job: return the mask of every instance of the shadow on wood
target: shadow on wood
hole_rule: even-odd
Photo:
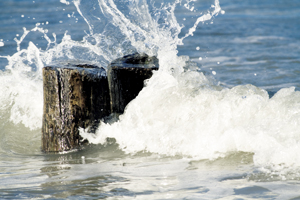
[[[144,80],[151,78],[153,70],[158,70],[158,59],[155,57],[150,57],[145,54],[133,54],[117,59],[111,63],[108,67],[107,73],[110,93],[111,101],[111,113],[121,114],[123,113],[127,104],[137,96],[144,86]]]

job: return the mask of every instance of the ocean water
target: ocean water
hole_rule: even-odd
[[[299,78],[300,56],[300,2],[296,0],[235,1],[223,0],[49,0],[2,0],[0,5],[0,195],[2,199],[278,199],[300,199],[300,82]],[[53,62],[71,60],[93,63],[103,67],[117,58],[134,52],[145,53],[159,57],[160,68],[147,82],[137,98],[130,102],[120,120],[112,124],[101,123],[95,135],[81,129],[81,136],[88,139],[91,144],[81,150],[56,154],[41,153],[41,129],[43,109],[42,68]]]

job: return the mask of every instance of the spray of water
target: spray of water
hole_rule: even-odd
[[[31,132],[41,128],[42,110],[42,82],[41,69],[46,65],[54,61],[75,60],[92,62],[105,68],[109,62],[121,56],[135,52],[145,53],[159,57],[160,70],[154,73],[153,77],[146,82],[146,86],[140,93],[128,106],[118,122],[111,124],[101,123],[95,135],[81,129],[81,135],[92,143],[105,143],[107,138],[115,138],[121,149],[129,154],[144,151],[166,155],[178,155],[198,159],[214,159],[225,156],[234,152],[249,152],[253,154],[253,161],[256,166],[271,167],[276,169],[286,167],[291,168],[300,166],[300,160],[298,156],[300,139],[299,135],[300,115],[300,93],[291,88],[282,89],[270,99],[266,91],[252,85],[238,86],[231,88],[225,88],[221,87],[208,77],[198,71],[194,64],[188,64],[189,57],[177,56],[177,45],[184,45],[184,39],[193,35],[198,25],[207,20],[211,20],[222,11],[218,0],[214,0],[214,5],[203,14],[197,13],[193,4],[197,0],[167,0],[163,1],[145,0],[109,0],[87,1],[74,0],[73,3],[89,27],[89,31],[82,41],[73,41],[66,31],[61,43],[57,44],[55,34],[49,37],[48,32],[37,25],[34,29],[28,30],[24,28],[24,34],[17,41],[17,52],[11,56],[6,56],[8,63],[5,71],[0,71],[0,108],[1,116],[8,116],[9,121],[16,124],[22,124],[28,128],[30,134],[40,134],[40,131]],[[30,42],[27,49],[21,49],[20,45],[26,36],[32,32],[38,32],[42,34],[48,43],[46,50],[37,49],[34,42]],[[190,27],[178,23],[176,12],[180,8],[197,16]],[[61,0],[62,3],[69,5],[70,1]],[[8,120],[1,117],[1,122]]]
[[[129,43],[125,44],[133,47],[137,52],[144,52],[150,55],[156,55],[159,59],[161,69],[153,75],[137,98],[129,104],[118,122],[111,124],[101,124],[96,134],[91,134],[82,130],[81,135],[92,143],[105,143],[107,138],[115,138],[121,149],[128,153],[133,153],[144,151],[168,155],[178,155],[190,157],[197,159],[214,159],[225,156],[233,152],[249,152],[254,154],[253,161],[257,166],[287,166],[300,165],[300,160],[293,156],[291,152],[298,152],[293,148],[298,148],[299,121],[297,117],[299,112],[299,104],[295,97],[299,95],[293,88],[283,89],[270,100],[266,91],[251,85],[239,86],[230,89],[221,87],[215,84],[205,76],[189,67],[184,71],[184,66],[188,58],[177,56],[177,45],[183,45],[185,38],[193,35],[199,23],[211,19],[222,11],[217,0],[211,10],[196,19],[193,25],[183,37],[178,38],[183,26],[179,25],[175,16],[176,6],[184,5],[188,10],[193,11],[192,1],[179,1],[163,4],[158,8],[152,4],[148,4],[144,1],[134,1],[122,12],[113,1],[98,1],[100,9],[104,16],[113,19],[109,22],[117,27]]]

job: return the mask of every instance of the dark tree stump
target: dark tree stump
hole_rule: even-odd
[[[110,92],[111,102],[111,109],[112,113],[118,114],[122,114],[127,104],[137,96],[144,86],[144,81],[152,76],[152,70],[158,70],[158,59],[155,57],[150,57],[145,54],[133,54],[131,55],[125,56],[122,58],[117,59],[111,63],[108,67],[107,73]]]
[[[79,134],[78,127],[86,128],[91,127],[91,131],[97,127],[99,120],[109,115],[110,113],[110,102],[107,78],[105,69],[90,65],[57,64],[56,66],[50,66],[43,68],[44,105],[44,109],[42,131],[42,150],[45,152],[59,152],[77,148],[83,143]]]

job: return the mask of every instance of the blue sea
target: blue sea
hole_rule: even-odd
[[[300,16],[300,0],[244,0],[85,0],[1,0],[0,6],[0,199],[220,199],[224,200],[251,199],[265,199],[292,200],[300,199]],[[109,63],[118,58],[136,52],[158,57],[160,68],[146,83],[143,89],[135,99],[128,104],[124,113],[119,120],[111,124],[101,123],[95,133],[80,129],[81,136],[89,141],[89,145],[81,150],[59,153],[42,153],[41,148],[41,132],[43,109],[43,91],[42,68],[58,61],[87,62],[106,68]]]

